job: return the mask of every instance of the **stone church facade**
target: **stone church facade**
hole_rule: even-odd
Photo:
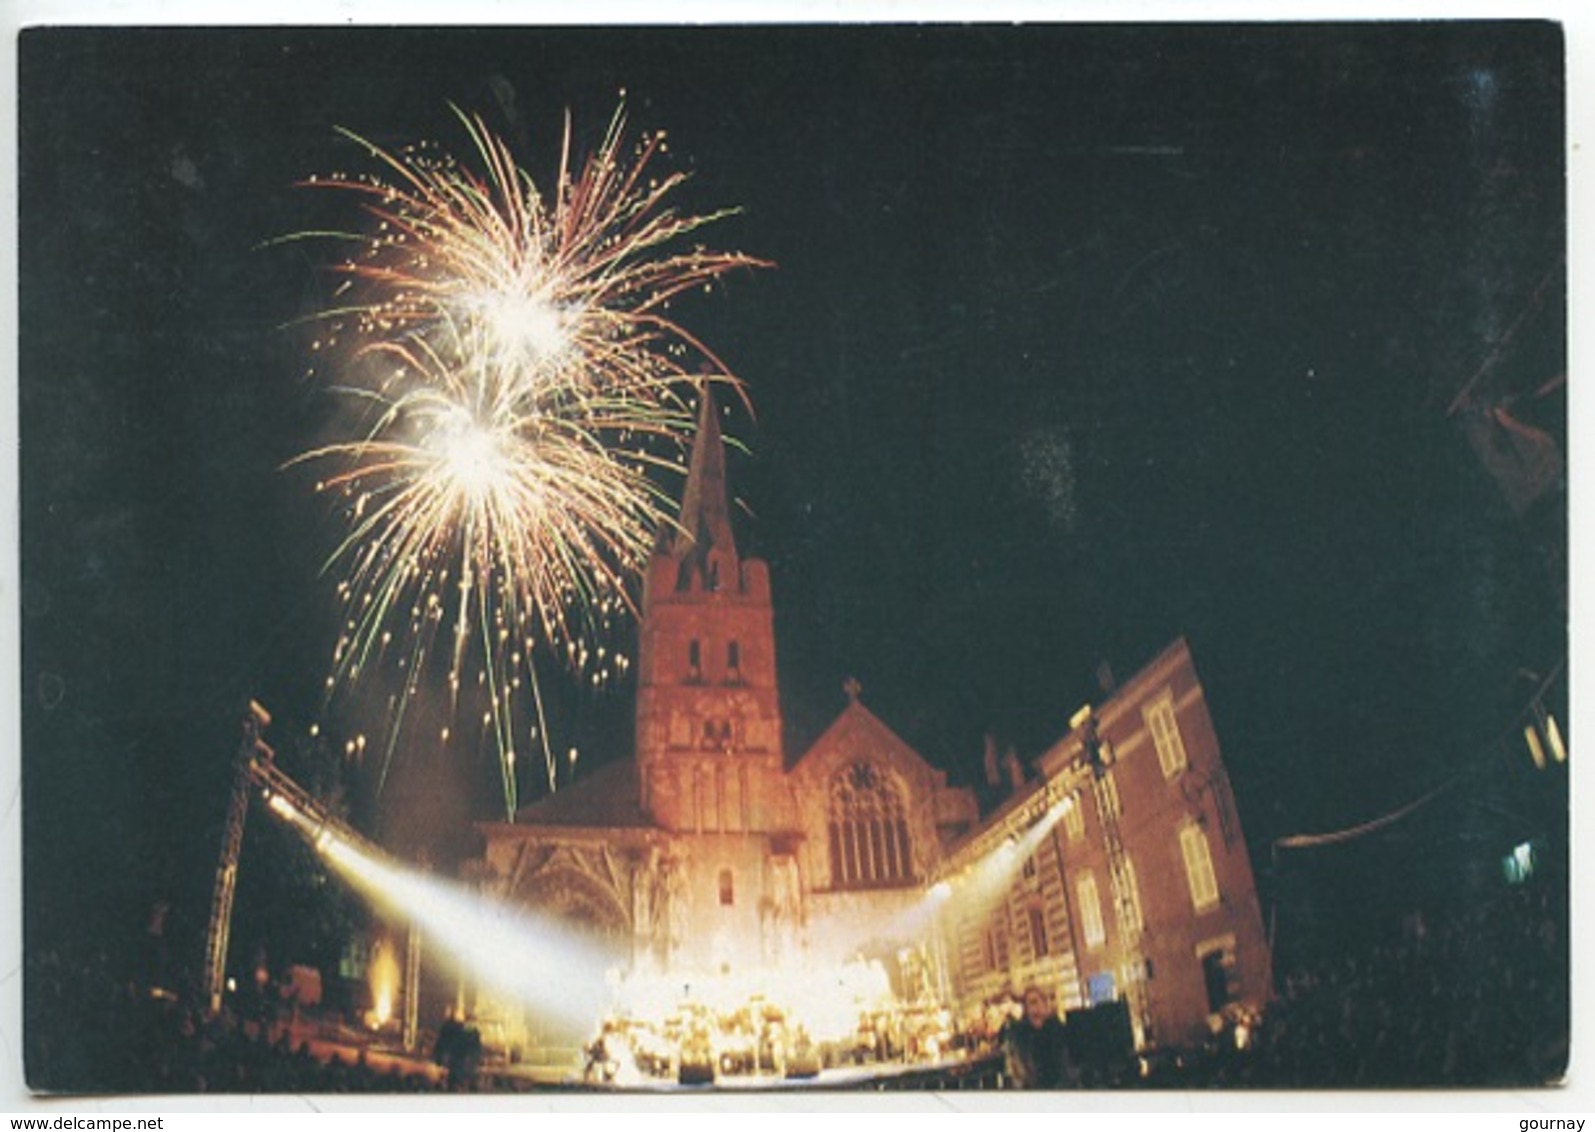
[[[502,899],[558,916],[611,952],[630,976],[670,976],[677,985],[750,974],[813,971],[861,955],[913,947],[933,970],[897,993],[934,996],[952,1014],[964,1015],[1031,982],[1045,987],[1063,1010],[1111,998],[1130,1001],[1140,1043],[1196,1037],[1219,1004],[1266,999],[1267,960],[1251,873],[1209,720],[1183,643],[1134,679],[1037,761],[1030,776],[1010,760],[1011,798],[983,817],[972,788],[954,786],[862,703],[855,683],[843,712],[807,751],[792,759],[784,744],[768,564],[740,553],[732,528],[722,440],[711,397],[704,397],[678,524],[658,546],[646,571],[641,611],[634,753],[519,811],[513,823],[484,824],[486,874]],[[1058,826],[974,914],[957,904],[927,916],[932,897],[1048,813]],[[1185,898],[1201,835],[1219,897],[1203,888],[1194,910]],[[1165,748],[1183,737],[1182,764],[1166,774]],[[1134,825],[1112,820],[1114,804],[1138,814]],[[1103,774],[1104,749],[1116,763]]]
[[[645,577],[638,653],[635,758],[610,762],[585,778],[520,810],[513,823],[484,824],[486,869],[503,898],[560,916],[613,949],[633,972],[703,979],[842,961],[873,944],[922,897],[950,845],[979,821],[974,792],[953,785],[859,701],[854,685],[846,709],[807,751],[794,760],[784,751],[769,570],[765,561],[741,555],[732,530],[721,435],[710,399],[705,399],[688,473],[679,526],[655,551]]]

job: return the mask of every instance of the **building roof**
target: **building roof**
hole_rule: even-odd
[[[711,548],[720,549],[735,556],[735,545],[731,525],[724,448],[712,390],[706,384],[700,400],[699,418],[680,510],[679,528],[670,546],[670,553],[678,558],[694,551],[703,556]]]
[[[587,777],[517,810],[514,825],[530,827],[541,826],[611,828],[652,828],[653,824],[639,807],[640,783],[636,759],[625,759],[602,765]]]
[[[843,763],[856,758],[860,751],[869,751],[873,756],[889,763],[905,776],[923,783],[926,789],[938,791],[947,790],[947,774],[926,759],[857,698],[857,684],[849,689],[850,702],[831,724],[789,768],[789,773],[801,778],[825,777]]]

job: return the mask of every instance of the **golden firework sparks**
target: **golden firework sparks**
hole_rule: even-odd
[[[605,621],[631,607],[629,590],[660,524],[670,521],[673,494],[656,480],[661,468],[677,473],[694,422],[691,394],[711,382],[738,384],[720,359],[674,318],[671,300],[762,262],[742,254],[677,248],[688,235],[724,214],[682,216],[669,204],[684,175],[653,176],[649,166],[664,149],[663,135],[646,136],[628,148],[623,112],[617,110],[599,147],[573,171],[568,117],[553,194],[546,195],[481,119],[456,111],[472,145],[474,163],[461,162],[425,144],[393,153],[351,134],[377,166],[374,173],[309,181],[356,194],[369,221],[340,265],[339,304],[317,315],[327,332],[316,351],[342,357],[335,390],[361,407],[359,428],[299,456],[327,468],[318,487],[341,500],[349,530],[329,560],[348,611],[328,686],[336,692],[375,670],[400,672],[403,685],[387,743],[391,760],[406,704],[427,681],[442,676],[455,702],[471,665],[492,706],[485,715],[499,752],[507,813],[515,813],[516,734],[540,737],[550,789],[556,780],[533,653],[543,644],[575,666],[625,659],[588,643]],[[529,707],[539,723],[523,730],[515,718]]]

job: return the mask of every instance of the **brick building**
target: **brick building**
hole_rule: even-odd
[[[956,879],[1010,845],[1024,852],[986,892],[948,907],[954,993],[967,1006],[1034,983],[1053,993],[1064,1011],[1122,1001],[1138,1047],[1195,1045],[1231,1020],[1259,1009],[1271,994],[1270,956],[1248,854],[1214,729],[1188,647],[1180,639],[1103,701],[1077,711],[1066,734],[1033,762],[1037,778],[1025,784],[947,857],[943,876]]]

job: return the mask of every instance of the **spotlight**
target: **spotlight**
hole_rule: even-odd
[[[289,822],[296,822],[301,816],[297,808],[282,795],[273,793],[268,795],[267,800],[268,807]]]

